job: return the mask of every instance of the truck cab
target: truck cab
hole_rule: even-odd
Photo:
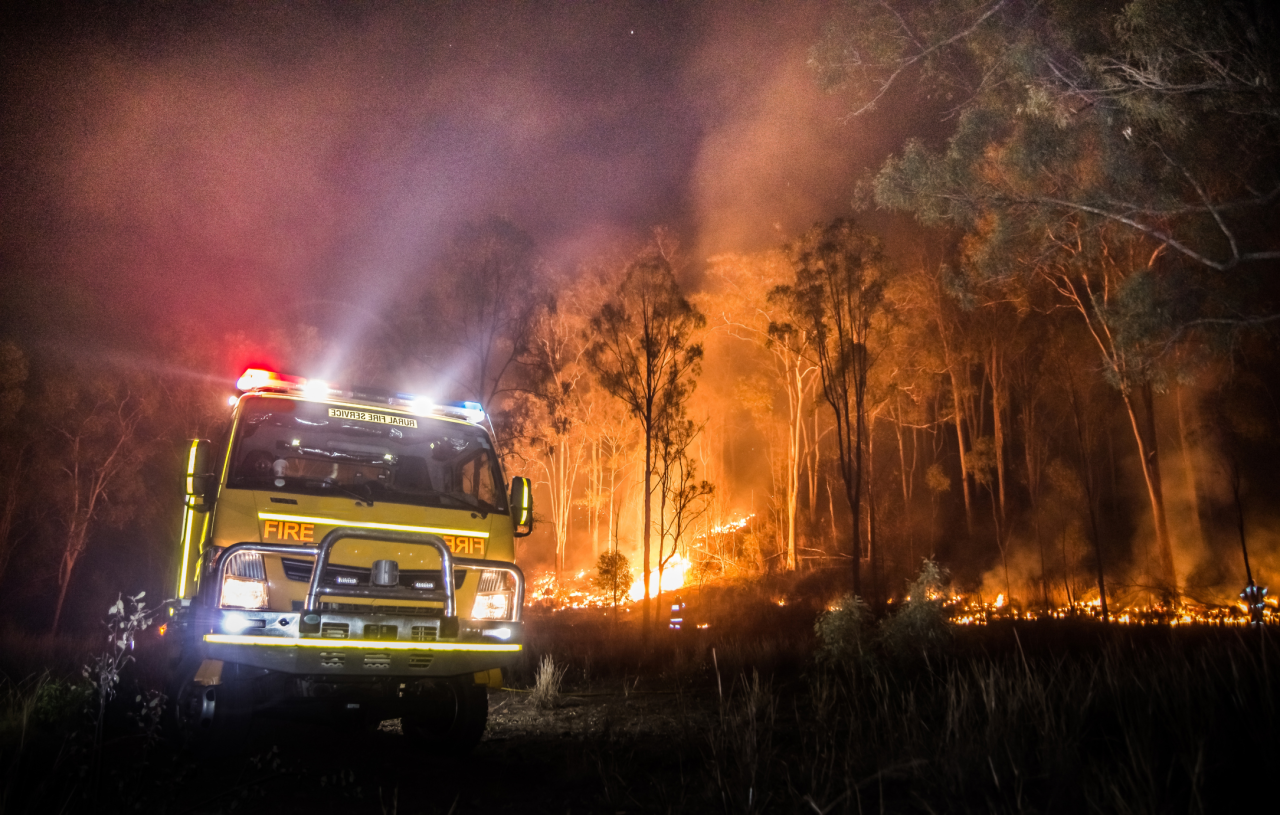
[[[342,387],[254,368],[239,379],[228,426],[219,441],[190,441],[174,626],[183,642],[169,693],[180,724],[206,739],[241,732],[253,714],[317,716],[366,725],[399,717],[403,732],[428,748],[470,749],[484,733],[488,687],[501,686],[502,672],[522,651],[524,576],[514,562],[514,539],[532,529],[531,484],[522,477],[506,482],[483,409],[476,402],[437,404],[402,393]]]

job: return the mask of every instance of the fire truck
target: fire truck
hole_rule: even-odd
[[[487,688],[502,686],[502,670],[520,657],[525,578],[514,562],[514,539],[532,531],[531,484],[519,476],[506,483],[482,406],[473,402],[443,404],[373,388],[347,388],[261,369],[250,369],[238,380],[227,426],[219,439],[191,441],[187,455],[184,514],[172,629],[182,641],[168,693],[179,726],[206,744],[242,737],[253,715],[323,717],[346,726],[367,727],[398,717],[403,734],[427,749],[467,751],[481,739],[487,722]]]

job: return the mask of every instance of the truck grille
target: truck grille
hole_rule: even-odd
[[[432,642],[437,641],[439,628],[436,626],[412,626],[411,631],[411,640],[419,642]]]
[[[398,629],[397,625],[381,624],[366,624],[364,627],[363,637],[367,640],[396,640],[398,637]]]
[[[440,606],[430,607],[387,605],[379,605],[375,606],[370,603],[344,603],[322,602],[319,606],[319,611],[355,614],[373,614],[403,616],[434,617],[439,617],[444,614]],[[294,601],[293,610],[297,612],[303,611],[303,601]]]
[[[371,586],[371,569],[330,563],[322,580],[322,586]],[[441,570],[400,570],[399,585],[404,587],[431,590],[441,590]],[[297,582],[310,582],[314,561],[300,559],[282,558],[281,562],[286,576],[289,580]],[[454,569],[454,590],[460,589],[466,576],[466,570]]]

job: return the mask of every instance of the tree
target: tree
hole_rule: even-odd
[[[911,208],[927,220],[972,224],[995,211],[1014,232],[1025,221],[1050,221],[1068,214],[1106,220],[1211,271],[1226,271],[1249,263],[1280,258],[1260,221],[1273,224],[1280,186],[1275,170],[1280,143],[1280,59],[1276,58],[1276,17],[1261,6],[1193,0],[1133,0],[1121,7],[955,0],[909,3],[898,0],[861,0],[831,24],[810,57],[822,84],[853,93],[851,117],[868,114],[902,77],[915,75],[947,103],[956,128],[945,151],[933,152],[917,139],[883,166],[874,188],[881,204]]]
[[[419,303],[420,360],[453,379],[463,395],[490,407],[509,385],[509,375],[527,351],[533,322],[541,303],[540,269],[532,239],[507,219],[496,216],[460,227],[443,261],[436,268]]]
[[[51,628],[56,634],[74,567],[89,543],[90,532],[100,523],[118,524],[133,516],[142,491],[139,471],[151,451],[139,433],[149,407],[123,377],[114,373],[74,371],[49,382],[42,407],[53,420],[40,454],[49,470],[49,498],[60,516],[61,540],[57,577],[58,587]]]
[[[28,467],[25,457],[29,436],[23,433],[20,424],[20,412],[26,400],[26,386],[29,370],[26,355],[14,342],[0,342],[0,551],[0,580],[3,578],[13,547],[12,535],[19,513]]]
[[[607,301],[590,320],[590,341],[584,357],[604,389],[624,403],[644,438],[643,533],[644,627],[649,629],[653,479],[656,462],[655,439],[665,416],[678,410],[691,393],[700,370],[703,348],[696,335],[705,327],[706,319],[681,293],[669,259],[658,247],[647,251],[627,266],[616,295]]]
[[[806,401],[818,368],[811,356],[811,332],[784,313],[786,302],[769,301],[768,293],[794,275],[789,259],[781,250],[751,256],[727,255],[712,258],[709,274],[721,282],[722,289],[714,300],[719,306],[719,325],[732,336],[756,344],[769,352],[774,374],[787,398],[785,494],[786,520],[786,563],[788,570],[797,568],[796,527],[801,464],[808,452],[806,443],[816,446],[816,439],[808,440],[805,433]]]
[[[551,514],[556,540],[556,571],[560,573],[565,561],[574,486],[590,439],[582,427],[590,417],[590,406],[584,402],[582,394],[586,369],[582,361],[585,344],[583,325],[585,314],[573,304],[571,298],[543,305],[531,322],[527,358],[533,379],[531,395],[537,407],[537,414],[529,423],[532,444],[551,496]]]
[[[662,578],[666,566],[679,550],[681,542],[691,526],[708,509],[708,500],[715,490],[707,480],[697,480],[695,463],[687,450],[701,430],[685,417],[682,410],[676,409],[665,413],[657,435],[660,498],[658,550],[658,587],[661,594]],[[666,551],[666,542],[670,540],[670,551]]]
[[[855,4],[856,25],[834,24],[812,58],[825,82],[861,93],[851,115],[863,115],[902,78],[914,74],[952,95],[954,129],[942,150],[913,139],[881,168],[868,190],[880,205],[913,212],[923,222],[983,236],[986,272],[993,275],[1032,274],[1047,265],[1070,264],[1071,286],[1058,277],[1059,291],[1087,319],[1129,411],[1156,527],[1157,579],[1171,598],[1178,591],[1164,511],[1151,399],[1161,384],[1149,375],[1155,360],[1193,329],[1256,325],[1280,317],[1213,281],[1228,270],[1238,280],[1280,257],[1271,239],[1280,189],[1275,169],[1280,151],[1274,16],[1265,11],[1197,0],[1133,0],[1118,10],[1073,5],[947,0],[911,5],[886,1]],[[1194,304],[1171,318],[1162,303]]]
[[[775,290],[774,298],[787,301],[801,326],[812,332],[825,398],[835,413],[840,466],[846,497],[853,515],[851,555],[854,594],[862,594],[860,563],[862,551],[860,525],[864,475],[863,468],[868,373],[874,361],[870,346],[873,318],[883,303],[884,278],[880,240],[863,232],[852,219],[840,219],[813,228],[791,247],[796,283]],[[783,334],[796,329],[778,325],[776,333]]]
[[[597,590],[604,592],[610,596],[614,612],[614,618],[616,623],[616,611],[619,598],[625,596],[633,583],[633,578],[629,562],[625,555],[615,551],[608,551],[600,554],[597,560],[597,576],[593,579],[593,583]]]

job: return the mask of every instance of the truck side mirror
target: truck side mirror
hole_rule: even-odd
[[[185,492],[188,497],[197,499],[196,503],[202,505],[207,504],[209,495],[212,491],[214,475],[209,470],[210,441],[201,439],[194,439],[189,442],[185,480]]]
[[[517,537],[528,536],[533,530],[533,505],[531,483],[528,478],[520,477],[513,477],[511,482],[509,503],[514,529],[513,534]]]

